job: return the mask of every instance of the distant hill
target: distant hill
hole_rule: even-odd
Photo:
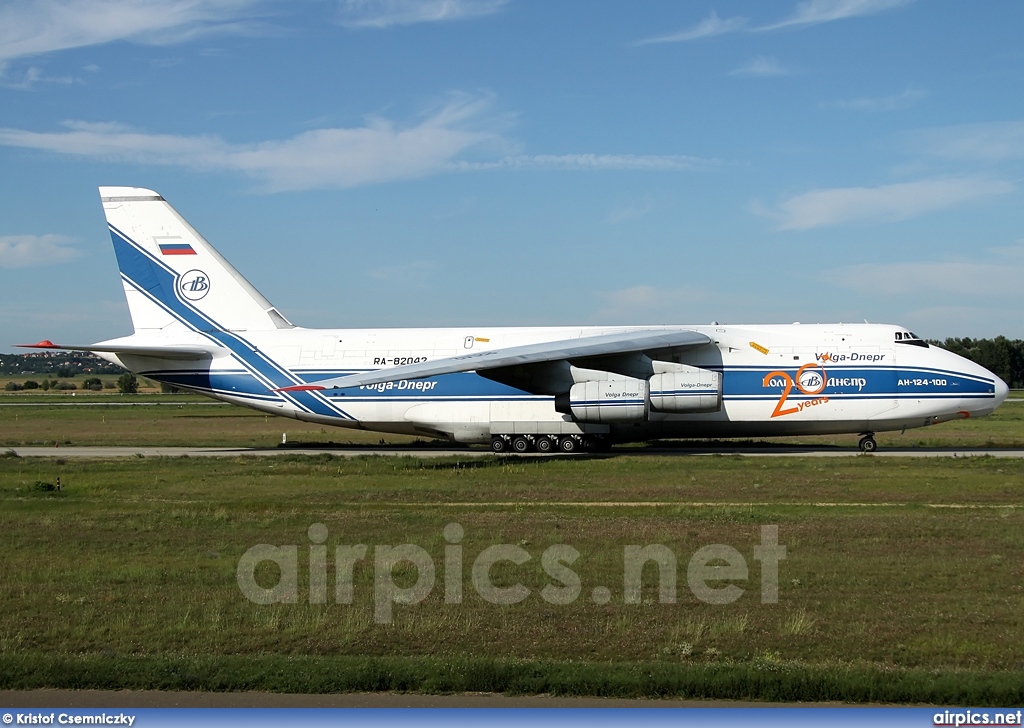
[[[123,368],[109,363],[90,353],[78,352],[60,352],[44,351],[24,354],[0,354],[0,375],[15,376],[26,374],[51,374],[64,378],[87,374],[121,374],[125,372]]]

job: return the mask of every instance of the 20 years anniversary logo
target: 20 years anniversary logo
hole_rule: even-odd
[[[763,387],[782,387],[782,392],[770,417],[774,418],[797,413],[809,407],[818,406],[829,401],[827,396],[818,397],[826,388],[828,380],[824,369],[818,362],[812,362],[802,365],[793,376],[788,372],[780,370],[773,371],[766,374],[763,380]],[[790,407],[783,407],[795,388],[801,394],[813,398],[800,400]]]

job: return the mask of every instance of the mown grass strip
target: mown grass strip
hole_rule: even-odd
[[[996,705],[1012,705],[1024,702],[1024,672],[939,671],[851,665],[812,666],[761,658],[749,664],[605,663],[499,660],[482,658],[444,659],[421,657],[290,656],[280,655],[203,657],[126,657],[91,655],[76,656],[9,654],[0,656],[0,689],[116,689],[195,690],[219,692],[248,691],[319,694],[361,691],[389,691],[437,693],[482,692],[620,697],[684,698],[780,701],[820,701]]]
[[[618,501],[536,501],[414,502],[401,502],[375,501],[374,506],[384,508],[414,507],[433,508],[473,509],[486,508],[572,508],[589,509],[593,508],[652,509],[681,508],[776,508],[780,507],[808,509],[821,508],[854,508],[887,509],[910,508],[962,509],[1015,509],[1024,508],[1024,504],[980,504],[880,502],[874,503],[852,502],[777,502],[773,501],[753,502],[727,501],[650,501],[640,502]],[[338,508],[366,507],[366,501],[335,502]]]

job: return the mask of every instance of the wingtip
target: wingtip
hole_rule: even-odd
[[[50,349],[59,349],[60,347],[49,340],[43,340],[34,344],[19,344],[13,346],[21,348]]]

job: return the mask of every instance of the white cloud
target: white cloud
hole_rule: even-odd
[[[956,261],[937,261],[882,264],[861,264],[835,271],[834,281],[840,285],[863,293],[895,295],[910,294],[936,294],[947,293],[959,296],[982,295],[1021,295],[1024,266],[1011,266],[960,260]]]
[[[509,0],[342,0],[338,16],[338,23],[346,27],[355,28],[385,28],[397,25],[408,25],[429,22],[450,21],[483,16],[497,13]]]
[[[746,18],[739,17],[720,19],[713,10],[710,15],[698,24],[688,29],[673,33],[647,38],[639,41],[634,45],[642,45],[690,41],[701,38],[715,36],[740,30],[746,26],[747,22]]]
[[[0,145],[32,148],[47,152],[142,165],[159,165],[241,173],[260,182],[267,191],[357,186],[397,180],[414,179],[444,172],[508,169],[543,169],[658,172],[704,169],[717,162],[679,155],[509,155],[518,145],[501,132],[510,124],[510,116],[492,113],[493,98],[454,94],[440,108],[416,122],[403,125],[373,117],[362,127],[312,129],[287,139],[235,145],[215,135],[188,136],[146,133],[115,122],[98,123],[74,121],[63,123],[65,130],[50,133],[0,127]]]
[[[794,12],[789,18],[754,29],[758,31],[768,31],[786,28],[803,27],[877,13],[907,5],[914,0],[808,0],[799,4]]]
[[[477,148],[503,145],[503,140],[497,133],[473,127],[475,122],[482,122],[486,103],[478,101],[454,102],[437,114],[414,126],[400,128],[386,120],[374,119],[365,127],[353,129],[323,129],[310,131],[284,141],[265,142],[246,148],[233,148],[222,156],[224,168],[238,170],[264,180],[272,190],[324,187],[351,187],[388,181],[420,178],[445,170],[452,161],[461,154]]]
[[[619,154],[568,154],[566,155],[514,155],[490,162],[463,162],[452,165],[460,169],[537,168],[554,168],[568,170],[624,170],[647,171],[685,171],[705,168],[716,163],[715,160],[708,160],[685,155],[641,155]]]
[[[71,85],[79,80],[69,76],[52,77],[43,75],[42,69],[35,66],[28,67],[18,79],[13,78],[9,70],[9,64],[0,63],[0,87],[18,90],[25,90],[30,89],[39,83]]]
[[[0,268],[20,268],[53,265],[65,262],[82,254],[76,249],[68,245],[69,239],[63,236],[50,234],[46,235],[32,235],[0,236]]]
[[[829,273],[830,278],[840,285],[867,294],[899,295],[910,294],[951,294],[959,297],[968,296],[1024,296],[1024,240],[1015,246],[990,249],[968,258],[961,257],[942,260],[858,264],[837,269]]]
[[[948,177],[872,187],[857,187],[816,190],[798,195],[784,201],[774,210],[765,210],[756,202],[753,209],[776,219],[780,230],[800,230],[854,223],[890,222],[908,219],[968,201],[1008,193],[1016,189],[1012,183],[983,177]]]
[[[9,0],[0,7],[0,61],[33,56],[66,49],[102,44],[118,40],[130,40],[141,43],[160,44],[180,42],[202,35],[226,32],[230,33],[253,32],[254,26],[249,16],[258,0]]]
[[[853,265],[825,272],[829,279],[839,286],[853,290],[865,296],[934,303],[898,314],[898,322],[927,338],[941,338],[952,336],[991,337],[998,335],[1021,337],[1020,305],[1024,302],[1024,288],[1019,284],[1024,277],[1024,240],[1013,246],[979,251],[969,257],[960,256],[929,260]]]
[[[836,101],[822,106],[838,109],[869,112],[902,110],[909,108],[927,96],[927,93],[922,90],[914,88],[908,88],[901,93],[880,97],[865,97]]]
[[[505,145],[498,133],[482,128],[495,122],[488,115],[488,99],[458,98],[421,122],[403,127],[383,119],[371,119],[366,126],[355,128],[331,128],[308,131],[288,139],[243,145],[229,143],[213,135],[189,136],[144,133],[115,123],[66,122],[67,131],[46,133],[0,128],[0,144],[128,163],[180,166],[197,169],[240,172],[260,181],[269,191],[294,190],[328,187],[346,188],[388,181],[419,178],[445,170],[455,157],[472,149]]]
[[[740,76],[763,77],[779,76],[790,75],[791,72],[783,66],[779,60],[775,58],[758,55],[745,64],[731,71],[729,75]]]
[[[798,4],[792,15],[780,21],[757,27],[750,27],[747,17],[736,17],[721,19],[713,10],[709,16],[694,26],[677,32],[654,36],[637,41],[634,45],[644,45],[679,42],[684,42],[736,32],[756,32],[771,31],[789,28],[799,28],[876,13],[900,7],[914,2],[914,0],[808,0]]]
[[[237,172],[259,181],[266,191],[353,187],[391,181],[415,179],[445,172],[526,168],[584,170],[680,171],[704,168],[715,162],[682,155],[508,155],[508,151],[518,146],[500,133],[509,118],[491,112],[491,99],[456,95],[441,109],[415,123],[400,125],[386,119],[372,118],[363,127],[314,129],[287,139],[234,145],[215,135],[186,136],[147,133],[116,123],[64,122],[65,131],[40,132],[0,127],[0,145],[26,148],[125,163],[175,166],[201,170]]]
[[[934,156],[973,161],[994,162],[1024,158],[1024,121],[1010,121],[957,125],[920,130],[906,135],[912,146],[923,152]]]

